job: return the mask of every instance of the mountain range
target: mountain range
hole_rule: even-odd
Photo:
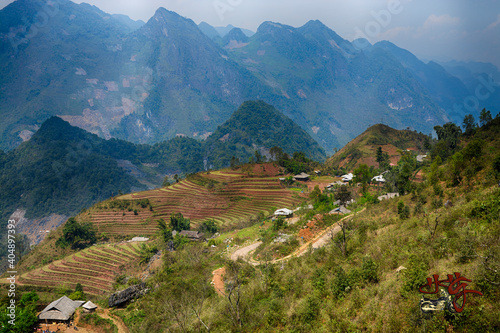
[[[17,0],[0,11],[0,115],[0,149],[12,149],[31,137],[44,121],[52,116],[58,116],[74,125],[108,139],[113,137],[139,143],[155,143],[178,136],[205,139],[245,100],[262,100],[275,106],[306,131],[329,153],[344,145],[370,125],[381,122],[396,128],[412,127],[425,133],[431,132],[434,125],[453,120],[460,121],[469,110],[454,112],[449,108],[474,93],[475,86],[464,82],[464,76],[456,77],[437,63],[424,63],[408,52],[388,42],[382,42],[360,49],[317,20],[298,28],[272,22],[264,22],[255,34],[236,28],[216,29],[205,23],[198,26],[191,20],[160,7],[147,23],[134,21],[124,16],[107,14],[96,7],[64,0],[41,2],[30,0]],[[485,103],[498,99],[499,91],[494,91]]]
[[[118,194],[160,187],[168,176],[174,182],[174,175],[193,173],[214,168],[218,169],[230,166],[231,158],[238,164],[246,163],[258,152],[263,156],[268,156],[271,148],[278,146],[286,153],[303,152],[308,157],[323,162],[327,156],[317,142],[296,124],[273,107],[261,101],[247,101],[240,106],[225,123],[220,126],[204,142],[186,137],[178,137],[152,145],[136,144],[117,139],[106,140],[84,130],[73,126],[59,117],[52,117],[45,121],[37,132],[27,141],[7,153],[0,153],[0,216],[2,225],[14,212],[31,222],[56,214],[60,216],[73,215],[97,202]]]

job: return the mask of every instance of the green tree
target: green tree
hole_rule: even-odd
[[[273,146],[270,150],[269,152],[273,160],[278,161],[282,158],[284,153],[282,149],[283,148],[281,148],[277,146]]]
[[[377,148],[376,157],[376,161],[377,161],[379,165],[379,169],[382,171],[389,169],[390,165],[390,161],[388,153],[384,152],[383,152],[381,147],[379,147]]]
[[[362,273],[364,280],[368,282],[377,283],[379,279],[378,278],[378,266],[375,262],[371,257],[365,257],[364,259],[363,257],[362,269]]]
[[[341,185],[334,194],[334,198],[339,201],[341,206],[345,206],[347,202],[351,200],[352,199],[352,195],[350,191],[348,190],[347,186]]]
[[[452,150],[455,149],[458,144],[460,137],[462,133],[460,127],[453,123],[449,122],[441,126],[435,126],[434,129],[435,130],[438,137],[438,140],[441,141],[441,140],[446,141],[448,145]]]
[[[168,226],[164,219],[159,219],[158,221],[157,219],[160,236],[165,243],[169,242],[168,241],[173,239],[172,232],[170,228]]]
[[[210,219],[210,220],[205,221],[200,225],[199,230],[201,232],[209,234],[214,234],[218,232],[219,230],[219,228],[216,223],[214,219]]]
[[[230,163],[230,168],[234,170],[235,169],[237,168],[240,163],[239,164],[239,159],[237,158],[233,155],[231,158]]]
[[[463,124],[464,131],[466,136],[468,136],[473,134],[476,128],[476,123],[475,119],[472,114],[469,114],[464,117]]]
[[[279,230],[285,226],[285,218],[282,216],[278,216],[278,217],[274,219],[272,228],[276,231]]]
[[[0,333],[18,333],[33,332],[33,327],[39,321],[36,315],[37,311],[36,306],[39,299],[38,295],[34,292],[30,292],[22,295],[19,303],[15,310],[15,321],[11,322],[12,318],[8,316],[10,312],[5,305],[0,311]]]
[[[399,162],[397,168],[395,168],[396,178],[396,186],[400,194],[404,194],[405,192],[409,192],[411,189],[411,182],[410,177],[412,176],[413,172],[416,168],[416,159],[411,152],[407,151],[403,151]]]
[[[344,270],[341,266],[339,266],[336,271],[335,278],[333,279],[332,288],[332,292],[334,297],[338,299],[340,299],[344,297],[349,292],[351,288],[348,276]]]
[[[442,162],[441,157],[438,155],[434,160],[431,165],[430,168],[430,172],[428,178],[430,184],[433,185],[438,183],[440,177],[439,170],[439,166]]]
[[[490,111],[488,109],[488,111],[484,108],[483,108],[480,114],[479,122],[481,127],[482,127],[489,123],[493,119]]]
[[[95,228],[93,224],[89,222],[80,223],[74,218],[70,218],[65,224],[63,228],[63,236],[56,241],[56,245],[63,248],[70,247],[74,249],[82,249],[89,246],[93,245],[97,240],[97,236]]]
[[[170,184],[169,177],[167,176],[169,175],[165,176],[164,181],[163,179],[162,187],[168,187]]]
[[[373,175],[370,169],[367,164],[361,164],[358,168],[353,171],[353,172],[356,177],[356,181],[360,182],[361,183],[363,188],[363,192],[366,192],[368,184],[370,183],[373,176]]]
[[[170,224],[172,229],[177,231],[179,232],[183,230],[190,230],[190,220],[183,217],[182,213],[172,213],[170,217]]]

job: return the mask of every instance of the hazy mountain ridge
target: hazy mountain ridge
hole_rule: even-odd
[[[450,120],[449,106],[456,102],[460,104],[472,88],[468,84],[466,91],[461,83],[433,63],[425,65],[391,44],[381,43],[361,49],[318,21],[311,21],[299,28],[265,21],[254,35],[231,26],[224,38],[215,41],[206,35],[218,34],[217,29],[207,24],[196,25],[191,21],[165,9],[159,9],[147,23],[133,21],[125,17],[107,14],[93,6],[61,0],[47,23],[32,36],[13,48],[7,32],[14,28],[16,42],[28,33],[23,31],[24,21],[33,21],[37,11],[47,9],[33,0],[19,0],[0,10],[0,90],[3,102],[0,107],[4,120],[0,126],[0,148],[11,149],[31,136],[46,118],[57,115],[73,124],[106,138],[116,137],[139,143],[156,143],[179,135],[205,138],[229,117],[232,111],[246,99],[260,99],[277,107],[311,135],[329,152],[344,145],[371,124],[382,122],[399,129],[410,125],[422,132],[430,132],[433,126]]]
[[[0,185],[6,189],[0,194],[1,198],[0,215],[5,218],[17,209],[26,209],[26,218],[44,217],[53,213],[67,215],[71,215],[97,201],[105,199],[119,192],[123,193],[161,186],[165,175],[184,174],[201,171],[208,167],[222,168],[229,166],[230,159],[234,156],[243,163],[253,156],[255,151],[267,151],[274,146],[278,146],[291,155],[296,151],[301,151],[311,158],[323,161],[326,157],[324,150],[304,131],[292,121],[271,106],[259,101],[244,102],[245,103],[205,141],[201,141],[185,137],[180,137],[152,145],[136,144],[116,139],[106,140],[71,125],[58,117],[53,117],[44,122],[31,139],[8,153],[0,152]]]

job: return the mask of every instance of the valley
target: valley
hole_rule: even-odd
[[[335,2],[247,2],[226,0],[209,2],[172,1],[159,8],[151,2],[76,3],[70,0],[8,0],[0,5],[0,230],[0,333],[58,332],[131,333],[170,332],[382,332],[500,332],[500,92],[498,60],[487,53],[497,54],[500,17],[489,6],[448,1],[438,4],[407,1]]]

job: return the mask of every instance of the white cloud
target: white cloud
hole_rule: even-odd
[[[497,20],[489,25],[486,29],[486,31],[494,29],[496,26],[500,25],[500,13],[497,17]]]
[[[427,30],[440,26],[451,25],[456,25],[460,23],[460,19],[457,17],[452,17],[448,14],[438,16],[434,14],[431,14],[424,23],[422,27],[422,29]]]
[[[428,34],[435,36],[437,31],[440,31],[452,28],[458,26],[460,22],[460,18],[456,17],[453,17],[448,14],[438,16],[432,13],[426,20],[421,27],[417,28],[415,36],[417,38],[423,37]]]

